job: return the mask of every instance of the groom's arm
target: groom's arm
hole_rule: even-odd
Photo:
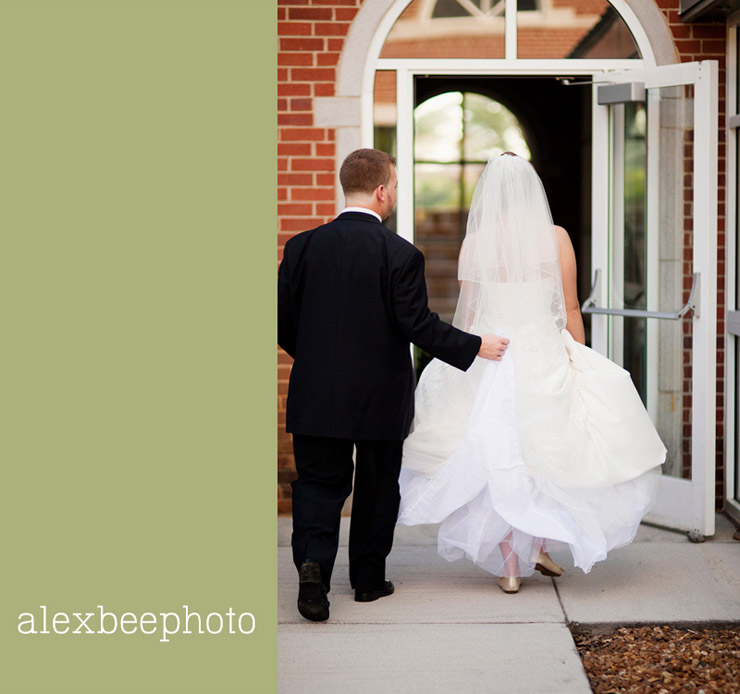
[[[393,308],[397,323],[406,338],[426,351],[433,356],[461,370],[466,370],[472,363],[479,352],[482,342],[480,337],[460,330],[440,320],[437,314],[429,311],[424,271],[424,256],[415,248],[405,263],[395,274],[392,285]]]
[[[289,275],[290,275],[288,259],[285,253],[279,267],[278,278],[278,343],[282,349],[286,352],[295,359],[296,335],[295,321],[292,313],[292,305]]]

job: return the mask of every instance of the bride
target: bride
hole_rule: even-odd
[[[497,333],[511,340],[501,362],[478,360],[465,373],[434,359],[425,370],[415,393],[416,412],[412,430],[404,444],[399,525],[439,523],[438,552],[450,562],[464,556],[499,577],[499,586],[507,593],[517,593],[522,579],[537,570],[548,576],[560,576],[564,570],[549,557],[548,550],[568,547],[576,566],[587,572],[612,549],[630,543],[652,500],[666,451],[626,371],[584,345],[584,330],[577,297],[575,254],[566,230],[553,225],[544,189],[531,164],[509,151],[488,162],[475,190],[459,260],[460,293],[453,325],[471,333]]]

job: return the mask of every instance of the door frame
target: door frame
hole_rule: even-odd
[[[699,537],[714,534],[715,471],[716,467],[716,338],[717,224],[718,68],[716,60],[655,67],[597,76],[596,80],[609,79],[612,83],[643,82],[646,89],[694,84],[693,245],[693,271],[701,274],[697,316],[693,318],[691,427],[692,433],[692,468],[690,481],[663,475],[656,505],[646,519],[659,525],[688,531]],[[611,272],[611,228],[615,215],[611,174],[614,164],[614,155],[610,150],[611,136],[604,136],[612,127],[614,106],[599,106],[594,92],[594,183],[600,190],[594,189],[594,219],[592,247],[592,268]],[[658,219],[655,213],[658,185],[649,185],[659,174],[658,161],[648,155],[648,248],[656,248],[651,235],[656,233]],[[608,355],[609,328],[607,315],[592,315],[592,343],[594,348]],[[594,288],[593,296],[598,306],[612,309],[608,278]],[[655,142],[657,131],[654,119],[648,116],[648,154],[651,138]]]

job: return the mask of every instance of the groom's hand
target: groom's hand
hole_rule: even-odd
[[[477,356],[496,361],[500,361],[509,344],[509,339],[492,334],[489,334],[481,336],[481,346]]]

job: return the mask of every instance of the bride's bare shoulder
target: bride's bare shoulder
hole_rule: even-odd
[[[562,253],[562,250],[572,248],[572,243],[569,235],[566,229],[562,227],[557,225],[553,225],[555,233],[556,241]]]

